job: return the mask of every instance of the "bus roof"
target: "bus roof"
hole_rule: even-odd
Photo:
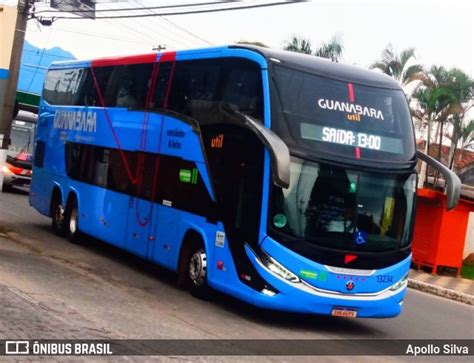
[[[304,54],[282,50],[269,48],[265,48],[249,45],[235,45],[230,48],[242,48],[256,51],[260,53],[270,62],[284,65],[319,75],[325,77],[343,81],[379,87],[394,89],[401,89],[400,85],[392,78],[380,72],[366,69],[351,65],[333,62],[327,59],[311,55]]]
[[[358,83],[370,86],[394,89],[401,89],[400,85],[392,78],[377,71],[368,70],[360,67],[339,63],[332,62],[327,59],[311,55],[302,54],[288,51],[242,44],[234,45],[187,50],[162,52],[161,54],[172,54],[180,55],[191,54],[195,55],[200,52],[207,53],[210,51],[218,53],[223,50],[228,56],[232,49],[240,50],[244,49],[259,53],[266,59],[268,63],[276,63],[329,78],[354,83]],[[107,58],[101,58],[92,60],[55,62],[51,64],[51,69],[58,69],[74,67],[90,67],[92,63],[97,63],[105,65],[122,64],[131,64],[143,61],[146,63],[152,61],[157,58],[160,53],[150,53],[148,54],[111,57]]]

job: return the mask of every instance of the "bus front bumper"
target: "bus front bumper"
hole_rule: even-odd
[[[407,286],[407,281],[400,282],[397,289],[387,288],[379,292],[368,294],[349,294],[319,289],[301,280],[297,282],[288,281],[268,269],[249,247],[247,252],[259,274],[278,291],[267,289],[261,292],[254,292],[252,303],[259,307],[270,309],[302,313],[319,314],[365,318],[387,318],[394,317],[400,314],[403,308],[403,300],[406,294]]]

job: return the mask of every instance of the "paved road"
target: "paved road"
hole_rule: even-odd
[[[215,296],[212,301],[201,301],[176,287],[174,274],[150,265],[128,254],[92,239],[84,245],[74,245],[54,235],[50,227],[50,220],[40,215],[28,205],[27,195],[22,194],[0,193],[0,286],[7,292],[22,296],[36,304],[58,312],[54,315],[57,322],[81,321],[73,335],[65,333],[63,328],[54,329],[47,337],[61,337],[65,336],[143,338],[241,338],[255,339],[259,338],[306,339],[314,338],[335,339],[375,338],[380,339],[421,339],[474,338],[474,307],[412,290],[408,291],[403,314],[395,319],[372,320],[368,319],[339,319],[322,316],[306,316],[282,313],[264,312],[223,296]],[[13,238],[1,237],[1,226],[10,226],[14,231]]]

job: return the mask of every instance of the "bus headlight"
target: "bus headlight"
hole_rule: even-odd
[[[404,278],[403,278],[398,282],[393,285],[389,288],[391,291],[395,291],[398,290],[403,287],[406,286],[408,278],[408,273],[407,273]]]
[[[5,174],[13,174],[11,170],[9,169],[7,165],[4,165],[2,168],[2,172]]]
[[[262,252],[260,255],[260,258],[262,262],[269,270],[278,275],[286,280],[287,280],[294,283],[300,282],[300,281],[299,277],[295,275],[295,274],[288,270],[279,263],[276,260]]]

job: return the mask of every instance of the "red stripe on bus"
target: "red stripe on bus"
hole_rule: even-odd
[[[360,159],[361,155],[361,152],[360,147],[356,147],[355,150],[355,154],[357,159]]]
[[[117,65],[142,64],[140,63],[152,63],[156,61],[157,54],[146,54],[130,56],[114,57],[103,58],[94,60],[91,62],[91,66],[94,67],[112,66]]]
[[[349,98],[350,102],[354,102],[355,101],[355,97],[354,92],[353,85],[352,83],[348,83],[348,88]]]
[[[176,59],[176,51],[169,51],[171,52],[167,52],[163,53],[159,59],[159,62],[166,62],[175,61]]]

